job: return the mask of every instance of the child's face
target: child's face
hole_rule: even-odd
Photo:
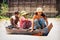
[[[24,18],[26,18],[26,15],[23,15]]]
[[[20,16],[18,15],[20,14],[15,14],[16,17]]]
[[[39,16],[40,14],[41,16],[42,12],[37,12]]]
[[[26,17],[24,18],[28,18],[28,14],[22,16]]]

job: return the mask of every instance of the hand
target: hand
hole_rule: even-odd
[[[33,29],[31,29],[30,32],[33,32]]]
[[[14,26],[15,27],[17,27],[16,23]]]

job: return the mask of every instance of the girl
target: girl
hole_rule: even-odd
[[[20,19],[20,27],[24,29],[29,29],[31,26],[31,22],[27,17],[28,13],[27,13],[24,11],[20,12],[22,13],[22,15]]]
[[[48,21],[47,21],[47,17],[43,14],[42,8],[37,8],[35,15],[33,16],[32,29],[31,29],[31,33],[34,29],[41,29],[41,32],[40,33],[42,33],[42,34],[47,34],[52,27],[53,25],[52,24],[52,23],[48,26]],[[47,27],[48,26],[48,27]]]

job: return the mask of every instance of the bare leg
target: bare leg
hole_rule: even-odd
[[[52,23],[46,28],[48,28],[48,32],[50,32],[51,28],[53,27]]]
[[[50,25],[46,27],[48,30],[49,33],[52,27],[53,27],[52,22]],[[41,32],[44,33],[44,31],[48,31],[43,29],[42,30]]]

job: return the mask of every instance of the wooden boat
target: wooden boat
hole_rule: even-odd
[[[30,29],[23,29],[19,28],[19,29],[16,28],[10,29],[7,27],[6,26],[6,30],[8,34],[25,34],[29,35],[27,34],[32,35],[42,31],[38,30],[40,29],[37,29],[32,32],[30,32]]]
[[[20,29],[14,28],[10,29],[7,27],[6,26],[6,30],[8,34],[18,34],[29,35],[41,36],[44,34],[41,33],[41,29],[37,29],[32,32],[30,32],[30,29],[24,29],[18,28]],[[49,33],[50,31],[52,27],[50,28],[49,29]],[[48,34],[47,33],[47,35],[48,35]]]

